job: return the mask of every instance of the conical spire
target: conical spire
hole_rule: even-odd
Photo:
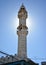
[[[25,8],[25,7],[22,2],[21,8]]]

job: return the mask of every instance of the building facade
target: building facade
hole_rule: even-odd
[[[41,61],[41,65],[46,65],[46,61],[42,62]]]

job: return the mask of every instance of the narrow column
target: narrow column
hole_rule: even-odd
[[[27,29],[28,29],[26,25],[27,13],[26,9],[25,9],[24,5],[22,5],[18,13],[19,22],[19,26],[17,28],[18,40],[18,56],[22,58],[27,57],[27,38],[26,40],[28,32]]]

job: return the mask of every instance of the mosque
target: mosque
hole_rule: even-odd
[[[38,65],[38,63],[36,63],[27,57],[27,39],[28,31],[28,27],[26,25],[26,19],[28,18],[28,14],[24,5],[22,4],[19,11],[18,12],[19,24],[19,26],[17,28],[18,42],[18,53],[13,56],[14,55],[8,55],[8,53],[6,57],[1,57],[0,60],[0,65]]]

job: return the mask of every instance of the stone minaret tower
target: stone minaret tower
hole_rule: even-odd
[[[27,56],[27,36],[28,32],[27,29],[28,29],[26,25],[27,13],[27,12],[23,4],[22,5],[18,13],[19,22],[19,26],[17,28],[18,40],[18,56],[22,58],[28,57]]]

